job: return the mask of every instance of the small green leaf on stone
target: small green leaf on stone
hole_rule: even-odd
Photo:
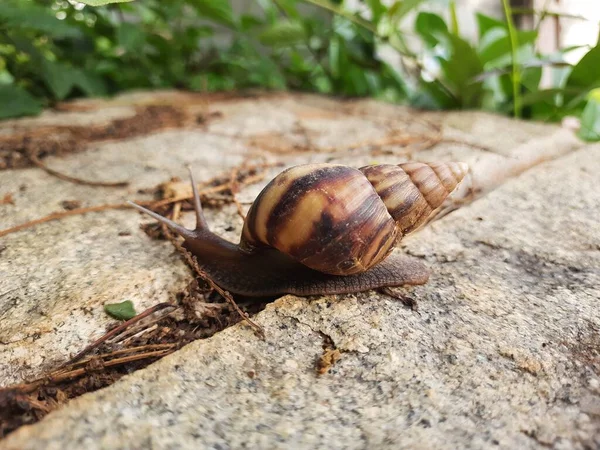
[[[127,300],[122,302],[113,304],[105,304],[104,307],[105,312],[112,317],[119,320],[128,320],[134,317],[136,314],[133,304],[130,300]]]

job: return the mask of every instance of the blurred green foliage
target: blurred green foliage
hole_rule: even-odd
[[[347,96],[365,96],[432,109],[472,108],[491,110],[538,120],[558,120],[571,114],[581,118],[580,136],[587,140],[600,140],[600,91],[593,89],[600,88],[600,46],[592,47],[575,67],[563,60],[570,47],[550,56],[536,52],[537,30],[515,30],[509,22],[477,14],[478,35],[475,43],[461,36],[453,0],[447,0],[450,19],[422,10],[429,2],[422,0],[401,0],[386,6],[379,0],[362,0],[359,11],[349,11],[344,0],[248,0],[244,13],[235,14],[228,0],[147,0],[124,3],[113,0],[85,0],[91,6],[68,0],[1,0],[0,5],[0,118],[34,114],[58,101],[78,96],[102,96],[133,88],[178,88],[196,91],[219,91],[258,87],[268,89],[289,89]],[[385,46],[398,54],[399,64],[392,68],[379,54]],[[540,88],[543,67],[550,68],[553,81],[552,88]]]

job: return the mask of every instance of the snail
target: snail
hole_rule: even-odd
[[[260,193],[250,208],[244,223],[240,243],[236,245],[211,232],[204,217],[194,177],[190,169],[196,224],[195,230],[187,229],[156,213],[131,202],[132,206],[160,221],[184,238],[183,246],[196,258],[199,265],[218,286],[235,294],[251,297],[265,297],[286,294],[306,295],[351,293],[392,286],[425,284],[429,277],[429,269],[418,261],[391,252],[401,238],[421,225],[457,186],[467,173],[468,167],[465,163],[421,163],[411,162],[398,165],[370,165],[358,169],[336,164],[307,164],[288,168],[275,177]]]

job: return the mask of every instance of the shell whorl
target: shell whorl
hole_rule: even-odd
[[[258,251],[263,247],[272,247],[313,269],[335,275],[347,275],[364,272],[388,256],[397,240],[423,223],[454,189],[466,174],[467,166],[462,163],[407,163],[399,165],[376,165],[355,169],[347,166],[331,164],[311,164],[296,166],[283,171],[265,187],[251,207],[245,221],[240,244],[241,249],[251,252]]]
[[[275,248],[311,268],[321,272],[339,275],[346,275],[363,272],[385,258],[393,248],[397,235],[397,230],[393,220],[371,184],[359,170],[342,165],[326,164],[308,164],[287,169],[270,182],[259,195],[249,211],[244,225],[240,246],[251,251],[266,245]]]
[[[373,165],[360,168],[375,189],[396,223],[401,235],[408,234],[426,221],[433,211],[438,208],[462,180],[468,171],[467,163],[456,162],[444,163],[427,163],[411,162],[398,165]]]

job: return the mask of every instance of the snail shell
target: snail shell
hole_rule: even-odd
[[[364,272],[385,259],[400,239],[426,221],[432,212],[441,205],[467,173],[468,167],[465,163],[413,163],[397,165],[372,165],[357,169],[337,164],[310,164],[293,167],[282,172],[265,187],[249,210],[243,229],[240,244],[241,249],[250,252],[256,251],[263,247],[273,247],[313,270],[334,275],[350,275]]]

